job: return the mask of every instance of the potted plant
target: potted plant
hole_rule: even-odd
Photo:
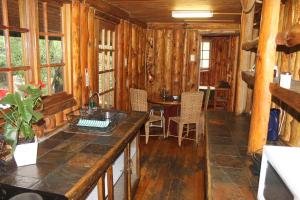
[[[36,139],[35,134],[32,128],[32,124],[37,122],[43,118],[43,115],[36,110],[42,108],[41,91],[40,86],[37,87],[32,85],[24,85],[19,88],[19,92],[12,93],[8,93],[1,101],[0,99],[0,104],[8,104],[9,108],[5,110],[1,109],[2,116],[6,122],[4,126],[4,138],[7,143],[11,145],[15,160],[18,166],[22,166],[36,163],[37,151],[37,147],[38,145]]]

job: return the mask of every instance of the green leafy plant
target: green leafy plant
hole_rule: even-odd
[[[35,135],[35,134],[32,128],[32,124],[37,122],[43,118],[42,114],[35,109],[39,109],[38,108],[42,109],[41,91],[40,86],[36,87],[32,85],[24,85],[19,88],[20,92],[10,93],[5,96],[1,101],[0,99],[0,104],[8,104],[11,106],[6,110],[1,110],[2,116],[6,122],[4,128],[4,138],[7,143],[11,145],[13,150],[14,150],[20,138],[24,138],[27,142],[28,140],[32,141]]]

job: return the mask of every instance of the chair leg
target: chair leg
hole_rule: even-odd
[[[167,134],[167,138],[168,138],[170,134],[169,130],[170,132],[170,125],[171,119],[169,117],[168,122]]]
[[[145,127],[146,143],[147,145],[149,138],[149,129],[150,123],[148,122],[146,122]]]
[[[189,124],[187,124],[187,136],[189,136],[189,132],[190,128],[189,130]]]
[[[199,138],[201,127],[200,128],[200,123],[196,123],[196,144],[200,143],[199,142]]]
[[[183,123],[179,123],[178,134],[178,145],[181,146],[182,141],[183,127]]]
[[[161,121],[162,123],[163,133],[163,137],[166,138],[165,127],[165,119],[163,116]]]

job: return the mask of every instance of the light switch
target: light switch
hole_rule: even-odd
[[[196,55],[192,54],[190,56],[190,61],[193,62],[195,61],[195,56]]]

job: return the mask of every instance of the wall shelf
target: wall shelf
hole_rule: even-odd
[[[288,31],[284,32],[279,32],[276,37],[276,44],[279,45],[284,45],[288,47],[292,47],[298,45],[300,45],[300,24],[298,23],[291,27]]]
[[[242,80],[243,80],[249,85],[247,86],[253,89],[254,87],[254,82],[255,72],[249,71],[242,71]]]
[[[270,91],[272,95],[289,106],[294,109],[298,112],[300,112],[300,81],[294,80],[292,80],[290,89],[283,88],[279,86],[278,82],[279,82],[278,78],[276,78],[273,83],[270,84]],[[254,87],[254,82],[255,72],[247,71],[242,71],[242,79],[247,83],[249,87],[253,89]]]
[[[271,83],[270,86],[270,91],[272,95],[288,105],[289,106],[294,109],[298,112],[300,112],[300,81],[292,80],[291,87],[290,89],[286,89],[279,86],[279,84],[275,83]]]
[[[258,45],[259,37],[256,38],[252,40],[247,41],[242,43],[242,49],[248,51],[256,52],[258,47]]]

